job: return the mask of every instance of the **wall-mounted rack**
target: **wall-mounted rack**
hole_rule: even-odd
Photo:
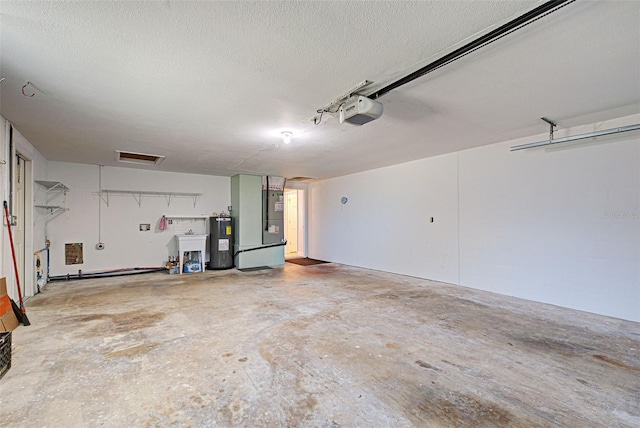
[[[48,215],[50,216],[57,217],[57,215],[61,214],[61,211],[66,211],[67,209],[61,206],[43,205],[35,205],[35,208],[44,209],[49,211]]]
[[[54,181],[49,181],[35,180],[36,183],[43,188],[47,196],[46,201],[46,205],[48,206],[50,202],[59,196],[64,194],[65,196],[69,188],[60,182]]]
[[[164,197],[167,203],[167,206],[170,206],[171,202],[174,198],[192,198],[194,209],[202,193],[171,192],[147,191],[116,190],[107,190],[103,189],[97,193],[108,207],[109,205],[109,198],[112,196],[132,196],[140,207],[144,196],[159,197]]]
[[[45,235],[47,235],[47,224],[54,219],[69,209],[66,206],[54,205],[50,203],[60,196],[66,196],[66,194],[70,189],[60,182],[54,181],[35,180],[35,183],[39,185],[43,189],[46,196],[44,205],[35,205],[35,208],[48,211],[46,216],[45,227]],[[66,205],[66,197],[62,204]]]
[[[51,201],[62,195],[66,196],[69,189],[68,187],[58,181],[35,180],[36,183],[43,189],[46,196],[45,201],[45,205],[37,205],[34,207],[49,211],[47,214],[47,218],[46,222],[48,223],[55,218],[67,210],[67,208],[59,205],[52,205]]]

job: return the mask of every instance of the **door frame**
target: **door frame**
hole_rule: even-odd
[[[19,267],[20,283],[23,296],[25,298],[35,295],[35,272],[33,252],[34,220],[33,215],[34,209],[33,182],[33,163],[29,156],[25,155],[23,151],[17,148],[14,140],[11,159],[12,165],[11,171],[12,175],[11,180],[12,184],[11,207],[11,216],[18,212],[18,204],[22,202],[17,200],[16,194],[17,182],[17,166],[18,156],[21,160],[22,166],[24,172],[23,177],[24,181],[23,186],[23,218],[18,220],[22,223],[22,250],[20,255],[15,256],[23,258],[23,265]],[[11,259],[11,277],[15,276],[13,268],[13,262]],[[15,290],[17,293],[17,285],[14,285]],[[12,225],[12,234],[14,231]],[[16,134],[14,131],[14,139]]]
[[[309,192],[307,183],[295,182],[291,182],[287,181],[285,184],[285,192],[295,190],[297,191],[298,221],[298,238],[297,253],[299,257],[308,257],[309,240],[308,237],[308,198]]]
[[[298,190],[285,190],[284,193],[285,204],[284,215],[284,224],[285,228],[284,232],[287,239],[287,246],[285,248],[285,257],[294,253],[297,258],[299,255],[298,248],[300,239],[298,239],[298,234],[299,230],[298,224],[299,210],[297,206],[298,202]],[[295,214],[295,243],[290,239],[291,231],[289,224],[293,216],[289,214]],[[289,251],[287,247],[295,244],[295,250],[296,251]],[[295,198],[295,212],[291,207],[292,203]]]

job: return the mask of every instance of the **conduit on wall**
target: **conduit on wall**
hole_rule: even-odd
[[[135,267],[133,268],[126,268],[103,271],[83,273],[80,270],[78,274],[72,274],[52,276],[50,277],[50,281],[54,281],[78,279],[84,279],[99,278],[123,276],[127,275],[151,273],[166,270],[166,267]]]
[[[578,135],[555,139],[550,138],[550,140],[514,146],[511,147],[511,151],[515,151],[539,147],[563,143],[585,139],[615,134],[632,131],[640,130],[640,124],[636,124],[627,126],[592,132]]]
[[[98,199],[98,242],[95,247],[98,250],[103,250],[105,246],[101,238],[101,226],[102,222],[101,205],[101,201],[100,195]],[[99,195],[103,192],[102,191],[102,174],[103,166],[99,164]]]

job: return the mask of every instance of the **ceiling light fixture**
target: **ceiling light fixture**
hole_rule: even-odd
[[[284,144],[288,144],[291,142],[292,132],[288,131],[282,131],[281,133],[282,139]]]

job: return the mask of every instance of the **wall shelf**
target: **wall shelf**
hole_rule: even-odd
[[[59,196],[65,194],[66,196],[66,192],[69,191],[69,188],[60,182],[54,181],[48,181],[36,180],[34,181],[44,189],[47,196],[46,201],[47,205],[53,200]]]
[[[177,197],[180,198],[192,198],[194,209],[198,200],[202,194],[200,193],[172,192],[146,191],[116,190],[106,190],[102,189],[98,194],[108,207],[109,205],[109,198],[112,196],[132,196],[140,207],[144,196],[157,197],[164,197],[167,203],[167,206],[170,206],[172,200]]]
[[[47,221],[47,223],[57,217],[64,212],[68,210],[68,209],[61,206],[43,205],[35,205],[35,208],[46,210],[48,210],[47,217],[46,223]]]
[[[49,213],[52,214],[57,211],[60,210],[64,210],[66,209],[60,206],[42,205],[35,205],[36,208],[44,209],[49,210]]]
[[[61,182],[51,181],[35,180],[35,183],[39,185],[43,189],[46,196],[44,205],[35,205],[35,208],[48,211],[46,215],[45,228],[45,235],[47,235],[46,225],[51,221],[68,210],[66,206],[54,205],[50,203],[60,196],[64,196],[63,204],[66,205],[66,194],[70,189]]]

